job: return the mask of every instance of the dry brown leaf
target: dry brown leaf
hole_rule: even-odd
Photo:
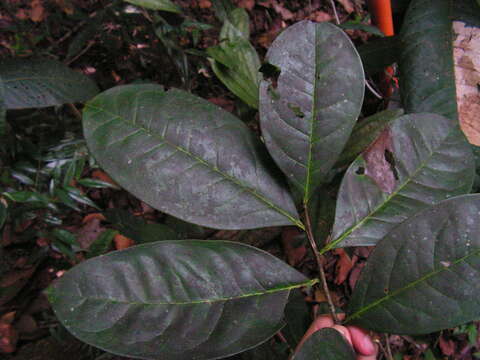
[[[92,213],[87,215],[82,219],[82,223],[85,224],[93,220],[94,219],[100,220],[101,221],[105,221],[106,219],[104,215],[100,213]]]
[[[42,0],[32,0],[31,5],[30,3],[31,8],[30,13],[30,19],[34,22],[40,22],[44,20],[45,16],[45,10],[42,3]]]
[[[337,2],[341,4],[347,13],[349,13],[349,14],[355,11],[355,10],[354,6],[350,0],[337,0]]]
[[[101,219],[97,217],[92,217],[89,221],[84,223],[84,225],[80,229],[77,234],[77,241],[82,249],[88,249],[89,247],[98,237],[105,229],[105,228],[101,226]]]
[[[286,227],[282,232],[282,244],[287,257],[287,262],[292,266],[298,265],[302,261],[306,255],[307,251],[305,244],[303,242],[304,237],[304,233],[296,228],[290,227]]]
[[[339,248],[335,249],[334,253],[339,256],[338,260],[336,264],[336,271],[335,284],[339,285],[343,283],[347,279],[348,275],[353,267],[354,264],[352,260],[343,248]]]
[[[455,21],[453,24],[453,29],[456,36],[453,44],[454,48],[455,75],[456,83],[457,101],[460,125],[468,140],[473,145],[480,146],[480,94],[479,90],[480,78],[480,29],[475,27],[466,27],[464,22]]]
[[[332,20],[333,19],[332,15],[329,14],[323,11],[315,11],[315,12],[311,14],[308,18],[313,21],[316,22],[327,22]]]
[[[0,353],[13,353],[16,349],[16,344],[18,340],[18,333],[12,325],[13,321],[15,317],[15,312],[10,312],[3,315],[0,319]]]
[[[109,175],[104,172],[100,170],[94,170],[91,175],[92,178],[95,179],[103,181],[111,184],[114,186],[118,187],[118,185],[113,181]]]
[[[114,238],[114,241],[116,250],[120,250],[125,249],[134,245],[135,245],[135,242],[131,239],[120,234],[116,234]]]
[[[208,9],[212,7],[212,4],[210,0],[199,0],[199,7],[203,9]]]
[[[243,8],[250,11],[251,10],[252,10],[255,5],[255,1],[253,0],[240,0],[238,4],[238,7]]]
[[[68,15],[72,15],[73,14],[75,9],[71,1],[67,0],[55,0],[55,2],[60,9]]]
[[[448,340],[447,340],[442,336],[440,336],[439,341],[439,346],[443,354],[447,356],[452,356],[455,352],[455,345],[454,341],[450,339]]]

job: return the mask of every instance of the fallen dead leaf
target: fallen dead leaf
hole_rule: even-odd
[[[251,11],[255,5],[255,1],[253,0],[240,0],[237,6],[241,8],[243,8],[247,10]]]
[[[338,260],[336,264],[336,271],[335,284],[339,285],[343,283],[347,279],[348,275],[352,269],[354,264],[352,260],[345,250],[341,248],[337,248],[339,249],[335,249],[334,253],[338,256]]]
[[[81,227],[77,234],[77,241],[82,249],[88,249],[89,247],[98,237],[106,228],[101,225],[101,219],[98,217],[93,217]]]
[[[337,0],[337,2],[341,4],[347,13],[349,13],[349,14],[355,11],[355,10],[354,6],[350,0]]]
[[[55,2],[60,9],[65,13],[68,15],[72,15],[73,14],[75,9],[72,3],[68,0],[55,0]]]
[[[27,314],[23,314],[18,321],[15,322],[14,326],[17,331],[20,338],[28,338],[32,336],[38,329],[38,327],[37,323],[33,317],[31,315]]]
[[[134,245],[135,245],[135,242],[131,239],[120,234],[116,234],[114,238],[114,241],[116,250],[120,250],[125,249]]]
[[[234,102],[231,100],[220,97],[212,97],[214,98],[209,98],[208,100],[216,105],[221,107],[226,110],[230,112],[233,112],[235,105],[234,107]]]
[[[32,0],[31,5],[30,3],[31,8],[30,13],[30,19],[34,22],[40,22],[44,20],[45,16],[45,10],[42,3],[42,0]]]
[[[212,7],[212,4],[210,0],[199,0],[199,7],[202,9],[208,9]]]
[[[91,175],[92,178],[95,179],[103,181],[111,184],[114,186],[118,187],[118,185],[113,181],[109,175],[104,172],[100,170],[94,170]]]
[[[328,22],[332,20],[333,18],[331,15],[323,11],[316,11],[309,16],[308,19],[313,21],[316,22]]]
[[[287,257],[287,261],[291,266],[295,266],[301,263],[301,261],[306,257],[307,251],[305,244],[304,238],[305,234],[296,228],[292,227],[287,227],[283,229],[281,238],[284,251]]]
[[[106,219],[104,215],[100,213],[92,213],[87,215],[82,219],[82,223],[84,224],[88,223],[94,219],[96,219],[100,221],[105,221]]]
[[[18,339],[18,334],[16,330],[12,324],[14,320],[15,316],[15,312],[10,312],[3,315],[0,319],[0,352],[7,353],[12,353],[16,350],[16,346]]]
[[[441,335],[439,339],[439,346],[442,352],[445,356],[452,356],[455,352],[455,344],[453,340],[449,339],[450,340],[445,339],[443,335]]]

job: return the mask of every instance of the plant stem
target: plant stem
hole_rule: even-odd
[[[327,298],[331,314],[333,320],[336,324],[340,323],[336,315],[335,308],[330,293],[328,286],[324,269],[322,263],[321,255],[320,254],[313,235],[310,219],[308,208],[307,204],[304,204],[305,216],[305,220],[306,224],[305,229],[310,245],[315,256],[320,275],[323,290]]]

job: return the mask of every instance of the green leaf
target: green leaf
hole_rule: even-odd
[[[236,9],[231,0],[212,0],[213,8],[214,6],[215,13],[218,19],[223,22],[227,19],[229,19],[229,17],[232,11]]]
[[[406,113],[433,112],[453,119],[457,119],[457,112],[452,41],[453,36],[452,29],[452,0],[413,0],[410,4],[401,31],[401,48],[399,64],[400,70],[403,75],[400,79],[400,86],[403,105]]]
[[[171,1],[169,0],[123,0],[129,3],[149,9],[153,10],[157,10],[171,12],[180,14],[181,13],[181,9],[175,4]]]
[[[390,37],[378,38],[370,41],[358,47],[358,51],[362,61],[364,68],[367,73],[374,73],[383,72],[385,68],[397,61],[399,57],[400,43],[398,36],[388,36]]]
[[[98,89],[94,82],[84,75],[67,67],[61,63],[52,60],[42,59],[20,59],[17,58],[0,61],[0,76],[2,77],[5,90],[5,104],[7,109],[36,108],[62,105],[68,103],[84,102],[90,99],[98,93]]]
[[[244,39],[249,40],[250,36],[250,25],[249,18],[248,14],[246,10],[242,8],[237,8],[230,12],[228,20],[225,20],[220,33],[220,41],[227,40],[233,41],[239,37]]]
[[[459,128],[448,119],[434,114],[414,114],[400,117],[391,124],[368,150],[356,159],[348,169],[341,184],[338,196],[335,219],[332,235],[332,241],[322,250],[323,252],[334,247],[374,245],[394,227],[418,211],[447,198],[470,192],[474,176],[474,159],[469,146]]]
[[[4,204],[4,203],[0,197],[0,228],[1,230],[7,218],[8,213],[8,209],[6,204]]]
[[[403,109],[387,109],[364,119],[356,124],[349,139],[336,164],[336,166],[343,166],[350,163],[373,142],[392,121],[404,114]]]
[[[225,21],[220,34],[220,45],[208,48],[207,51],[213,71],[226,87],[247,104],[253,108],[258,108],[258,87],[261,77],[258,71],[261,65],[259,57],[254,47],[249,41],[249,21],[247,12],[243,9],[235,9]]]
[[[108,209],[105,214],[107,220],[124,235],[133,240],[138,244],[164,240],[180,240],[179,236],[171,227],[164,224],[148,224],[141,218],[133,215],[127,211],[122,209]]]
[[[310,280],[272,255],[244,244],[224,241],[186,240],[182,241],[167,241],[141,245],[88,260],[73,268],[48,289],[48,297],[58,318],[69,331],[84,342],[116,354],[147,359],[180,360],[221,358],[249,349],[265,341],[282,327],[283,312],[290,290],[303,286],[311,286],[317,280]]]
[[[76,182],[81,185],[86,187],[95,188],[101,189],[106,188],[118,189],[118,187],[112,184],[111,183],[96,179],[86,178],[82,178],[84,179],[80,179]]]
[[[312,321],[312,318],[310,314],[310,310],[305,300],[305,297],[300,290],[293,290],[290,295],[288,302],[285,309],[285,320],[286,324],[282,331],[282,333],[285,337],[291,348],[294,349],[306,332]]]
[[[347,35],[337,27],[329,23],[317,23],[302,21],[283,31],[270,48],[267,54],[267,61],[280,69],[277,87],[269,81],[262,81],[260,87],[260,117],[263,135],[267,146],[275,161],[287,176],[291,183],[302,192],[304,204],[308,201],[312,194],[320,185],[336,161],[348,139],[362,107],[364,91],[364,74],[359,56]]]
[[[108,229],[99,234],[93,243],[89,246],[87,254],[87,258],[92,258],[101,255],[105,254],[110,248],[113,240],[115,236],[118,232],[114,230]]]
[[[303,228],[292,200],[285,185],[281,183],[277,172],[272,168],[263,146],[240,120],[209,102],[185,92],[175,89],[166,92],[158,85],[131,85],[113,88],[103,93],[87,104],[84,113],[84,128],[88,146],[100,164],[118,184],[153,207],[184,220],[212,228],[229,229],[242,229],[293,224]]]
[[[352,348],[344,339],[340,332],[331,328],[325,328],[313,333],[294,356],[292,360],[355,360],[355,354]]]
[[[359,30],[375,35],[382,37],[386,36],[385,35],[378,27],[357,21],[350,20],[340,24],[339,23],[339,27],[345,30]]]
[[[5,96],[5,92],[2,78],[0,76],[0,138],[4,136],[6,133],[6,115]]]
[[[354,291],[349,305],[347,321],[375,331],[399,334],[425,334],[452,327],[480,318],[480,285],[478,281],[480,272],[480,195],[465,195],[443,201],[416,214],[389,232],[387,236],[380,241],[368,260]]]

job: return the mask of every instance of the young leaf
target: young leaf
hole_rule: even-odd
[[[452,327],[480,318],[480,288],[478,280],[480,271],[480,195],[465,195],[443,201],[416,214],[392,230],[377,246],[370,256],[353,293],[348,312],[348,321],[375,331],[399,334],[425,334]]]
[[[5,90],[5,104],[7,109],[36,108],[61,105],[67,103],[85,102],[90,99],[98,93],[98,89],[94,82],[84,75],[69,68],[61,63],[52,60],[42,59],[19,59],[17,58],[0,61],[0,76],[2,77]]]
[[[171,12],[180,14],[181,13],[181,9],[175,4],[170,0],[123,0],[125,1],[138,6],[153,10],[157,10]]]
[[[260,60],[256,51],[249,41],[249,21],[247,12],[243,9],[234,9],[229,15],[229,19],[225,19],[220,35],[220,45],[208,48],[207,53],[213,59],[210,61],[213,70],[217,76],[225,85],[231,91],[247,104],[253,108],[258,108],[258,85],[261,79],[259,74]]]
[[[315,332],[309,337],[300,349],[294,356],[292,360],[353,360],[356,358],[353,349],[345,340],[339,331],[330,328],[326,328]]]
[[[227,229],[242,229],[293,224],[303,228],[290,195],[285,185],[279,180],[278,173],[273,169],[262,145],[239,119],[204,100],[182,91],[174,89],[167,92],[157,85],[132,85],[113,88],[101,94],[87,104],[84,113],[84,127],[86,139],[90,149],[102,167],[112,176],[115,181],[136,196],[157,209],[187,221],[214,228]]]
[[[68,272],[48,289],[48,297],[58,318],[68,330],[82,341],[116,354],[147,359],[179,360],[202,359],[213,359],[228,356],[256,346],[270,337],[282,327],[283,312],[290,290],[315,283],[270,254],[243,244],[224,241],[186,240],[160,242],[138,246],[85,261]]]
[[[356,159],[348,169],[340,187],[331,242],[325,247],[323,251],[336,247],[374,245],[394,227],[418,211],[447,198],[470,192],[474,176],[474,159],[469,146],[459,128],[446,118],[435,114],[414,114],[401,117],[394,121],[367,151]]]
[[[337,27],[329,23],[317,23],[302,21],[283,31],[270,48],[267,54],[267,61],[281,70],[277,83],[265,80],[260,84],[260,116],[263,135],[267,146],[274,159],[290,180],[303,194],[303,200],[306,204],[336,161],[348,139],[362,107],[364,91],[364,74],[359,56],[347,35]]]

